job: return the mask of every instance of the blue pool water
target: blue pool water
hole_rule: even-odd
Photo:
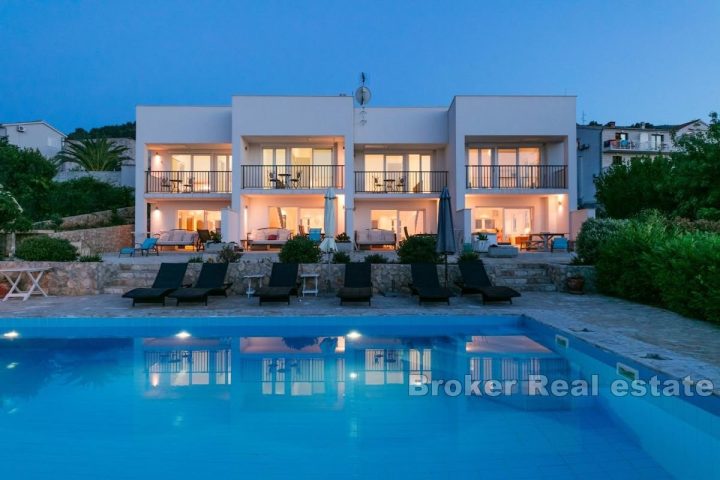
[[[294,327],[206,327],[178,324],[163,327],[17,328],[18,337],[0,337],[0,479],[49,478],[364,478],[381,476],[385,478],[612,479],[716,478],[720,438],[717,397],[696,402],[681,398],[613,398],[603,385],[599,396],[574,398],[531,396],[522,389],[529,374],[543,374],[552,379],[577,380],[600,374],[603,384],[616,377],[616,358],[565,334],[567,341],[558,343],[556,332],[526,318],[476,318],[450,325],[438,316],[435,324],[386,327],[357,325],[354,329],[301,319],[284,319]],[[463,379],[467,374],[471,380],[518,379],[518,391],[504,397],[450,395],[440,385],[438,396],[409,395],[440,380]],[[653,373],[626,361],[642,377]]]

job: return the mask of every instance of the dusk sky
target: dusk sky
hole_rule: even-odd
[[[596,121],[679,123],[720,109],[720,42],[717,37],[720,20],[720,1],[438,1],[220,1],[146,0],[142,1],[0,0],[0,122],[45,119],[65,132],[133,120],[136,104],[230,104],[232,94],[350,94],[358,84],[359,71],[367,71],[373,96],[372,106],[447,106],[455,94],[565,94],[578,96],[578,121]]]

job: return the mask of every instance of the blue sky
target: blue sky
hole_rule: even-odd
[[[229,104],[232,94],[349,94],[357,85],[360,70],[368,73],[375,106],[410,105],[445,106],[455,94],[569,94],[578,96],[578,120],[618,121],[681,122],[720,109],[720,45],[716,35],[720,19],[720,1],[422,1],[224,1],[148,0],[142,1],[0,0],[0,122],[43,118],[65,131],[133,120],[136,104]]]

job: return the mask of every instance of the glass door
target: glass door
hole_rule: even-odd
[[[406,230],[408,236],[424,233],[426,233],[425,228],[425,214],[424,210],[402,210],[398,212],[398,220],[397,224],[398,226],[397,238],[405,238]]]
[[[504,208],[504,233],[503,237],[504,241],[514,242],[515,237],[520,236],[527,236],[531,231],[531,208]]]

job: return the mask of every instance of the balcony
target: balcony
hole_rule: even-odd
[[[467,189],[567,189],[567,167],[563,165],[527,165],[493,166],[466,165]]]
[[[403,193],[407,194],[440,193],[447,184],[448,171],[355,171],[355,193]]]
[[[231,185],[232,171],[146,171],[146,180],[145,193],[157,193],[176,194],[231,193]]]
[[[672,149],[672,144],[667,143],[649,141],[643,142],[635,142],[628,140],[605,140],[603,146],[605,151],[636,152],[636,153],[645,152],[670,152]]]
[[[275,166],[261,165],[244,165],[242,169],[242,189],[282,190],[314,190],[332,188],[342,189],[344,185],[344,165],[279,165]]]

